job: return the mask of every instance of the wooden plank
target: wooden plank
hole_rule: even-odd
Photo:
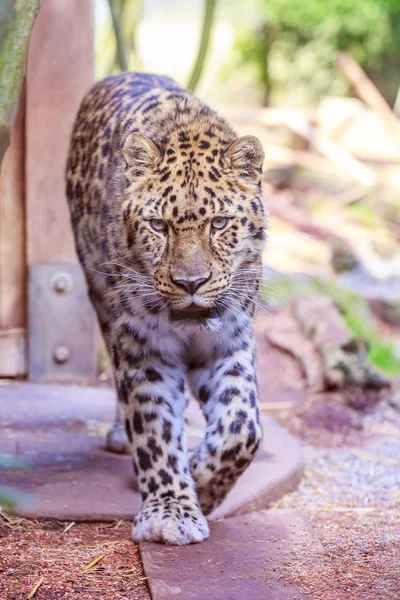
[[[24,128],[25,94],[23,89],[19,103],[10,144],[0,168],[0,376],[11,376],[23,374],[25,370],[25,359],[24,344],[26,321],[26,268],[24,230],[25,225],[24,202]]]
[[[93,17],[93,0],[42,0],[41,7],[32,35],[27,72],[26,137],[26,201],[27,259],[29,274],[28,298],[29,315],[34,315],[37,287],[34,275],[41,271],[37,267],[53,266],[59,275],[70,265],[76,264],[77,260],[65,192],[65,169],[72,127],[80,102],[93,81],[94,66]],[[55,361],[53,339],[48,333],[51,328],[58,345],[70,352],[74,346],[73,331],[65,328],[65,322],[55,325],[51,318],[53,301],[57,300],[57,294],[50,282],[43,293],[43,302],[47,302],[49,307],[40,326],[37,320],[30,323],[28,351],[29,359],[28,370],[30,377],[35,375],[35,358],[43,354]],[[87,329],[85,352],[83,364],[89,364],[86,374],[88,381],[92,376],[95,351],[93,326]],[[73,311],[77,324],[91,310],[85,287]],[[66,357],[63,361],[63,371],[59,376],[63,381],[67,370],[69,379],[82,378],[81,370],[73,371],[74,359]],[[47,379],[53,370],[42,363],[41,378]],[[78,281],[74,281],[73,288],[76,292]],[[42,337],[36,335],[39,327]]]
[[[93,17],[92,0],[43,0],[33,31],[27,69],[26,152],[27,255],[28,264],[45,263],[76,262],[76,258],[65,193],[64,173],[72,125],[81,100],[93,81],[94,66]]]
[[[25,376],[27,367],[26,354],[26,329],[24,328],[15,329],[0,330],[0,377],[16,377]]]
[[[0,169],[0,329],[5,329],[25,326],[26,322],[25,275],[26,271],[24,241],[24,105],[24,94],[22,94],[19,104],[12,135],[11,144],[7,151]]]

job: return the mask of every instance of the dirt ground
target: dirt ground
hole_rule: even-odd
[[[297,433],[303,442],[307,465],[304,477],[297,491],[285,497],[274,508],[299,508],[307,514],[326,552],[323,561],[311,568],[301,560],[301,549],[294,549],[289,580],[305,593],[309,593],[317,600],[395,600],[400,597],[400,411],[383,401],[373,411],[358,417],[345,433],[332,430],[332,419],[308,418],[307,408],[301,408],[289,416],[288,409],[274,412],[274,417]],[[69,523],[39,522],[17,519],[8,519],[3,516],[0,527],[0,600],[21,600],[27,598],[37,582],[44,578],[34,597],[38,599],[79,598],[90,600],[128,599],[150,600],[136,545],[130,539],[130,524],[125,522],[111,523],[76,524],[65,531]],[[84,568],[101,555],[101,560],[86,572]],[[288,579],[287,569],[284,578]]]
[[[7,519],[3,517],[0,526],[0,600],[21,600],[27,598],[35,585],[43,580],[33,598],[50,600],[57,599],[79,598],[90,600],[116,599],[137,600],[150,600],[136,545],[130,539],[130,524],[126,522],[112,523],[75,524],[66,532],[69,523],[49,522],[37,522],[19,519]],[[85,571],[85,567],[100,557],[103,557],[94,566]]]

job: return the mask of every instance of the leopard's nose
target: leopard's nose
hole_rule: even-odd
[[[174,283],[176,285],[184,289],[188,293],[192,295],[196,293],[200,286],[208,282],[211,277],[211,272],[207,277],[203,277],[192,280],[190,280],[175,278],[171,273],[171,279]]]

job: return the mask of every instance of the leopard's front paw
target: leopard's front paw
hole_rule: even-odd
[[[209,531],[208,524],[199,507],[194,505],[192,508],[184,507],[177,502],[162,504],[158,501],[151,501],[153,502],[144,504],[139,514],[135,517],[132,529],[132,536],[135,542],[144,541],[161,542],[170,545],[182,545],[201,542],[209,536]]]
[[[218,493],[213,490],[217,489],[217,485],[206,488],[196,488],[197,493],[200,506],[202,511],[204,515],[208,516],[213,510],[221,504],[224,499],[226,495],[228,490],[222,490]]]

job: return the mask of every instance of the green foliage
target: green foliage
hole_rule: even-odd
[[[0,506],[8,510],[13,511],[22,499],[23,497],[19,491],[7,486],[0,485]],[[27,470],[29,467],[29,463],[23,459],[5,454],[0,454],[0,470],[8,470],[12,469],[17,470]]]
[[[13,512],[21,499],[21,494],[16,490],[8,486],[0,486],[0,507],[7,509],[9,511]]]
[[[368,201],[361,201],[347,207],[348,214],[356,221],[360,223],[364,226],[369,229],[379,229],[385,228],[385,223],[375,211],[372,203],[369,205]]]
[[[245,0],[257,18],[238,28],[235,49],[232,66],[252,64],[256,81],[260,86],[268,86],[277,94],[289,95],[290,90],[307,102],[327,94],[345,92],[347,86],[334,66],[335,53],[340,50],[349,51],[366,71],[377,70],[382,64],[386,55],[397,53],[400,59],[396,30],[400,17],[400,2],[395,0],[309,0]],[[264,94],[267,98],[267,89]]]
[[[0,164],[2,160],[10,141],[10,134],[23,81],[32,27],[39,9],[39,0],[15,0],[12,4],[8,1],[2,0],[0,10],[0,143]]]
[[[381,341],[375,329],[368,304],[361,296],[346,289],[337,283],[316,277],[304,278],[300,280],[285,276],[281,276],[273,282],[272,287],[279,295],[282,300],[287,303],[296,296],[317,294],[329,296],[340,309],[344,322],[355,338],[364,340],[368,347],[368,357],[371,363],[390,376],[400,375],[400,360],[396,355],[392,345]],[[269,301],[268,292],[264,294],[261,287],[261,295]]]
[[[26,460],[13,456],[6,454],[0,454],[0,469],[7,469],[26,470],[30,467]]]
[[[9,32],[13,17],[14,17],[14,0],[3,0],[0,3],[0,40],[4,40],[7,33]]]

